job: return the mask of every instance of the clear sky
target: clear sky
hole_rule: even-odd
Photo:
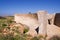
[[[36,12],[40,10],[45,10],[49,12],[47,13],[53,13],[60,12],[60,0],[0,0],[0,15],[13,15],[17,13],[25,13],[32,12],[32,13]]]

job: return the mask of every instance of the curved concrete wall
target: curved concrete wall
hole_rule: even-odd
[[[60,25],[60,15],[59,17],[60,13],[58,16],[58,14],[54,15],[56,14],[46,14],[46,12],[45,11],[41,12],[37,12],[37,14],[18,14],[14,15],[14,19],[16,22],[17,23],[21,23],[27,25],[30,29],[28,33],[29,34],[30,32],[31,35],[35,36],[37,34],[35,30],[38,26],[40,31],[38,34],[42,34],[41,33],[45,35],[46,34],[49,36],[47,37],[51,37],[55,35],[60,35],[60,31],[59,33],[60,29],[59,27]],[[48,24],[47,20],[48,22],[48,18],[50,20],[51,24],[52,25]],[[41,26],[41,24],[42,24],[42,25]],[[55,25],[54,26],[54,24],[55,24]],[[57,26],[57,24],[58,24],[58,25]],[[33,33],[34,34],[32,34],[32,33]]]

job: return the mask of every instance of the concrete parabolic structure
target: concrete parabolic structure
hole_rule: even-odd
[[[16,23],[21,23],[21,24],[26,25],[29,27],[29,31],[26,34],[29,34],[32,35],[33,37],[38,35],[41,35],[45,37],[47,35],[47,38],[49,38],[55,35],[58,35],[59,36],[60,35],[60,22],[59,19],[60,19],[60,16],[57,17],[56,15],[58,15],[58,14],[48,14],[47,11],[38,11],[37,13],[34,14],[16,14],[14,15],[14,20]],[[37,31],[35,30],[36,29],[38,28],[38,30]],[[59,14],[60,15],[60,14]],[[57,20],[58,20],[58,21]],[[58,21],[59,21],[59,22]],[[38,32],[37,32],[38,31]]]

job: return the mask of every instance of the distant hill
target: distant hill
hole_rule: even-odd
[[[7,19],[4,17],[0,16],[0,19]]]

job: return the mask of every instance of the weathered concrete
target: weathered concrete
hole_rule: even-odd
[[[47,17],[47,12],[45,11],[40,11],[38,12],[37,12],[39,25],[39,35],[46,36],[47,30],[47,20],[48,22]]]
[[[37,35],[37,32],[35,30],[38,26],[38,21],[36,17],[37,17],[36,14],[22,14],[18,15],[15,15],[15,19],[16,23],[21,23],[27,25],[29,27],[29,31],[25,34],[29,34],[32,35],[33,37]],[[33,32],[33,35],[32,34]]]
[[[59,27],[55,25],[54,24],[55,14],[47,14],[47,12],[45,11],[38,11],[37,14],[16,14],[14,17],[14,21],[15,19],[16,23],[20,23],[24,25],[24,24],[28,26],[29,27],[29,31],[26,33],[32,35],[33,37],[37,35],[37,32],[35,30],[38,26],[39,28],[39,33],[38,34],[45,36],[47,33],[47,38],[49,38],[55,35],[58,35],[59,37],[60,33],[59,30],[60,32],[60,27]],[[51,24],[48,23],[48,19],[49,19]]]
[[[50,20],[51,25],[54,25],[54,22],[55,14],[47,14],[47,20]]]
[[[54,36],[60,36],[60,28],[58,26],[54,25],[47,25],[47,39],[48,39]]]

